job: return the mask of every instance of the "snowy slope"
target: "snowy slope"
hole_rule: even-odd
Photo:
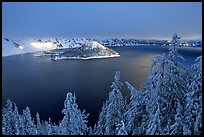
[[[30,53],[40,51],[52,50],[58,48],[74,48],[78,46],[77,43],[83,42],[88,40],[87,39],[71,38],[45,38],[41,39],[37,38],[21,39],[12,39],[3,37],[2,40],[2,56],[7,56],[21,54]],[[58,46],[56,46],[60,44],[64,47],[58,47]]]

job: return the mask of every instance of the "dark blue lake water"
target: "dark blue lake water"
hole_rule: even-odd
[[[89,124],[93,125],[97,122],[99,113],[101,109],[103,101],[104,101],[108,98],[108,94],[111,90],[110,86],[111,86],[116,69],[121,72],[121,82],[125,84],[126,80],[139,89],[145,82],[150,70],[151,59],[156,55],[168,52],[168,48],[164,47],[116,47],[112,49],[114,49],[122,56],[115,58],[85,60],[67,60],[51,61],[49,57],[36,57],[31,54],[17,55],[6,57],[2,57],[2,105],[5,106],[6,98],[10,98],[12,102],[15,102],[19,108],[21,114],[26,105],[30,107],[33,117],[38,112],[43,120],[47,120],[51,116],[52,121],[58,124],[58,120],[61,120],[63,116],[61,112],[63,108],[63,105],[67,92],[75,92],[77,98],[77,102],[80,109],[85,109],[87,113],[90,113],[89,118]],[[178,51],[187,60],[183,63],[190,66],[198,56],[202,54],[202,48],[183,48]],[[126,85],[123,85],[123,95],[129,97],[129,91],[127,90]]]

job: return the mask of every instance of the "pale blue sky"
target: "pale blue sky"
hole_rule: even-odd
[[[173,33],[177,33],[185,39],[202,39],[202,2],[132,2],[110,2],[106,3],[96,2],[71,2],[49,2],[51,3],[43,2],[26,2],[10,3],[3,2],[2,7],[3,7],[2,22],[3,36],[8,37],[47,37],[58,36],[75,37],[108,38],[154,38],[158,39],[165,38],[170,38]]]

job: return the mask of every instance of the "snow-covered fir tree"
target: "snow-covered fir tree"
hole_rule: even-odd
[[[47,129],[48,133],[48,135],[52,135],[53,134],[52,127],[51,118],[49,118],[48,121]]]
[[[36,133],[34,122],[33,117],[32,119],[30,109],[27,105],[24,111],[23,109],[23,120],[25,125],[24,129],[25,127],[25,133],[28,135],[35,135]]]
[[[164,69],[160,62],[164,62],[164,57],[159,55],[152,59],[152,62],[150,74],[148,78],[148,80],[147,89],[149,93],[148,94],[146,93],[148,95],[148,99],[146,99],[147,104],[147,108],[146,108],[149,114],[148,124],[148,128],[147,129],[146,134],[154,135],[155,134],[160,134],[164,132],[160,130],[165,128],[163,127],[161,127],[161,117],[162,119],[160,108],[160,103],[168,103],[167,101],[159,102],[159,99],[161,95],[162,95],[164,91],[161,86],[162,83],[161,76]],[[165,105],[166,104],[162,105],[165,106]]]
[[[47,125],[48,125],[46,120],[42,120],[41,129],[41,134],[43,135],[47,135],[48,133],[47,129]]]
[[[15,127],[13,117],[13,105],[10,99],[7,99],[6,104],[4,109],[3,107],[2,114],[2,134],[7,135],[15,135]]]
[[[129,91],[130,89],[130,95],[131,95],[130,99],[129,108],[125,114],[124,116],[127,124],[126,129],[127,127],[128,134],[139,135],[143,135],[145,134],[147,117],[147,113],[145,107],[146,107],[144,97],[144,93],[140,91],[139,91],[133,87],[130,83],[126,82],[126,86],[127,84]]]
[[[188,91],[185,96],[186,102],[184,116],[184,121],[185,121],[183,134],[186,135],[197,135],[202,133],[202,56],[199,56],[196,60],[195,59],[196,63],[192,65],[191,69],[192,73],[192,79],[190,83],[188,85]]]
[[[89,128],[87,124],[88,124],[88,119],[87,121],[89,114],[86,115],[85,113],[86,113],[84,109],[83,112],[79,111],[78,112],[79,120],[77,124],[80,126],[80,130],[82,131],[82,135],[85,135],[89,133]]]
[[[18,112],[18,108],[15,103],[13,103],[14,105],[13,120],[14,118],[14,129],[15,135],[20,135],[21,133],[21,128],[22,130],[21,126],[20,121],[21,123],[20,118],[20,116]]]
[[[39,113],[36,113],[36,125],[37,135],[43,135],[43,131],[41,130],[43,130],[42,123],[41,124]]]
[[[168,128],[174,124],[175,124],[176,119],[175,115],[177,114],[176,110],[179,106],[177,105],[180,104],[182,110],[180,111],[183,115],[183,109],[185,105],[184,95],[185,95],[187,87],[186,88],[187,83],[182,75],[181,68],[179,63],[175,64],[177,57],[181,57],[182,59],[182,56],[178,54],[176,48],[177,48],[175,43],[173,43],[169,53],[168,54],[168,55],[163,54],[162,56],[160,55],[153,58],[152,62],[151,71],[149,76],[147,86],[149,100],[148,98],[147,103],[147,111],[149,111],[149,115],[148,128],[146,133],[149,134],[169,134],[170,132],[170,128]],[[160,130],[156,131],[157,130],[151,130],[156,126],[152,125],[152,124],[156,123],[153,121],[156,114],[158,114],[158,108],[160,112],[158,118],[159,118],[156,124],[160,124],[160,126],[156,125],[158,126]],[[181,134],[182,130],[181,132],[179,129],[177,134]],[[174,42],[174,36],[173,38],[172,42],[173,40]]]
[[[59,126],[60,130],[60,134],[67,135],[83,135],[87,134],[88,130],[87,121],[87,116],[79,109],[77,104],[76,103],[76,98],[75,93],[73,96],[72,93],[67,93],[66,98],[64,104],[64,110],[63,108],[62,112],[64,115],[64,116]]]
[[[45,133],[43,134],[48,135],[53,135],[53,131],[51,130],[53,130],[51,120],[51,118],[49,118],[48,121],[44,121],[44,125],[43,123],[44,127],[44,131]]]
[[[162,118],[160,109],[158,101],[158,99],[155,106],[156,109],[154,113],[150,113],[152,114],[150,116],[151,120],[149,120],[148,127],[146,131],[146,134],[149,135],[159,135],[164,134],[164,129],[162,128],[162,124],[161,122]]]
[[[120,72],[118,71],[117,70],[114,78],[114,82],[113,80],[111,87],[112,88],[114,89],[109,93],[109,97],[107,101],[106,106],[102,109],[105,110],[100,113],[104,113],[99,118],[99,122],[101,122],[105,121],[105,124],[103,125],[102,125],[98,124],[98,128],[100,126],[99,131],[96,131],[100,134],[109,135],[116,135],[116,128],[119,123],[120,125],[121,120],[125,119],[124,118],[123,115],[126,110],[124,109],[126,108],[125,99],[124,99],[120,90],[121,90],[122,83],[118,80],[120,80]],[[105,115],[105,119],[104,117]]]
[[[20,129],[21,133],[19,134],[23,135],[26,135],[25,124],[24,118],[23,115],[20,115],[20,125],[21,131]]]
[[[172,135],[182,135],[183,131],[183,125],[184,127],[183,120],[183,110],[184,112],[182,105],[181,105],[179,100],[177,100],[177,106],[176,111],[175,120],[174,124],[170,126],[169,134]]]
[[[172,42],[171,40],[172,45],[170,46],[169,51],[167,57],[168,60],[172,62],[170,63],[175,67],[172,67],[176,69],[171,69],[171,72],[170,73],[175,76],[175,79],[177,83],[176,83],[183,92],[187,93],[188,86],[185,85],[188,84],[191,79],[191,74],[189,74],[189,71],[187,66],[182,63],[181,62],[181,61],[185,61],[184,57],[180,54],[179,55],[178,48],[180,44],[180,41],[181,37],[178,37],[177,34],[174,34],[172,38]]]
[[[53,130],[53,135],[59,135],[59,130],[60,132],[59,127],[59,126],[54,123],[52,128]]]
[[[103,104],[101,112],[100,112],[98,121],[97,125],[94,126],[94,134],[99,135],[103,135],[105,131],[105,124],[106,120],[105,122],[106,115],[107,109],[106,111],[107,107],[107,102],[108,104],[107,99],[105,103],[103,103]]]
[[[178,48],[177,50],[178,46],[179,48],[180,42],[181,37],[178,37],[177,34],[175,34],[172,36],[171,45],[169,49],[169,51],[168,58],[172,61],[177,64],[178,62],[179,64],[178,59],[186,60],[178,53]]]
[[[6,109],[5,107],[3,108],[2,109],[2,134],[4,135],[8,134],[5,132],[7,132],[6,127],[7,129],[7,119],[6,115],[7,117],[6,112],[7,114]]]

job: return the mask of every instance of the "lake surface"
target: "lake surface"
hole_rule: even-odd
[[[26,106],[30,107],[33,117],[35,117],[36,112],[39,112],[40,116],[43,120],[48,120],[49,116],[57,125],[64,115],[61,112],[64,106],[64,102],[67,92],[75,93],[78,105],[81,110],[85,109],[87,113],[90,113],[89,118],[89,124],[92,125],[96,123],[103,103],[108,98],[108,94],[112,89],[110,87],[114,79],[115,71],[118,70],[121,72],[121,82],[124,84],[122,89],[123,95],[129,97],[129,92],[124,82],[127,81],[139,89],[145,82],[150,70],[151,59],[156,55],[168,52],[168,48],[164,47],[115,47],[111,49],[114,49],[122,56],[115,58],[85,60],[67,60],[51,61],[49,57],[35,57],[34,54],[27,54],[2,57],[2,105],[5,106],[6,98],[10,98],[12,102],[15,102],[19,108],[20,114]],[[185,48],[179,49],[179,53],[186,59],[185,64],[189,65],[193,64],[195,59],[202,54],[202,48],[191,48],[187,47]]]

